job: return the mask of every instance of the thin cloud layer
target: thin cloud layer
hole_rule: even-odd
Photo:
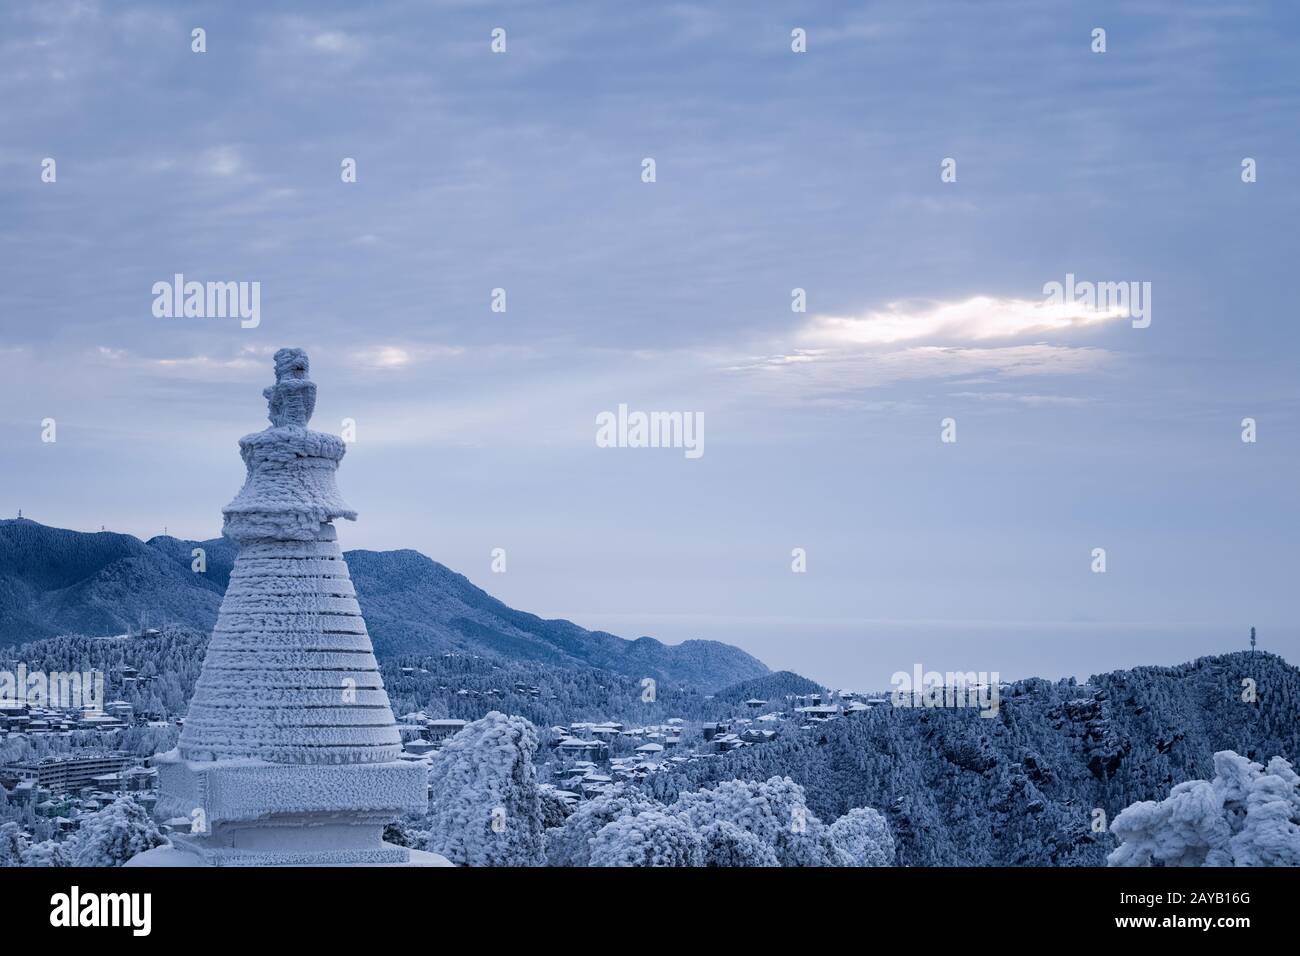
[[[465,352],[463,348],[455,346],[409,346],[381,345],[354,351],[353,357],[357,365],[363,368],[387,370],[400,369],[434,359],[459,356]]]
[[[815,399],[867,389],[878,389],[909,382],[948,381],[987,385],[1017,378],[1075,376],[1098,371],[1117,359],[1117,353],[1103,348],[1043,341],[1103,326],[1128,315],[1122,308],[1097,309],[1078,303],[1052,304],[1041,301],[979,295],[956,301],[930,301],[923,304],[895,302],[855,318],[816,315],[794,333],[787,349],[726,365],[726,371],[751,374],[758,389],[797,399]],[[1008,391],[989,392],[1006,398]]]
[[[882,345],[916,341],[979,342],[1000,339],[1012,339],[1091,328],[1128,316],[1127,310],[1116,307],[1103,309],[1091,308],[1080,302],[1050,303],[1045,301],[994,297],[980,294],[960,301],[917,304],[896,302],[858,317],[815,316],[800,337],[805,341],[835,346]]]
[[[1078,375],[1099,371],[1118,357],[1115,352],[1093,347],[1069,347],[1039,343],[995,348],[920,346],[882,351],[857,350],[847,351],[824,350],[769,356],[729,367],[728,371],[751,374],[751,383],[761,391],[783,394],[795,399],[882,388],[909,382],[968,380],[972,377],[987,382],[1021,378]]]

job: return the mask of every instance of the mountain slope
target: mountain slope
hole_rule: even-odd
[[[515,659],[557,663],[579,663],[629,675],[712,687],[768,672],[766,667],[745,652],[717,641],[689,641],[669,646],[647,636],[628,641],[606,632],[588,631],[566,620],[548,620],[509,607],[451,570],[413,550],[385,552],[354,550],[345,554],[375,646],[391,652],[433,649],[484,649]]]
[[[715,692],[715,698],[721,701],[739,703],[751,699],[758,699],[773,702],[773,709],[778,709],[784,698],[797,695],[826,694],[828,690],[811,680],[791,671],[779,671],[735,683]]]
[[[344,553],[378,654],[455,650],[563,666],[591,666],[627,675],[711,689],[768,673],[764,664],[737,648],[714,641],[690,641],[670,646],[646,636],[629,641],[608,633],[588,631],[569,621],[544,619],[510,608],[455,572],[413,550],[379,552],[360,550]],[[66,632],[96,635],[122,633],[140,626],[173,623],[205,630],[212,628],[237,553],[233,544],[222,538],[196,542],[161,536],[144,543],[128,535],[66,531],[21,519],[0,521],[0,647]],[[205,550],[206,572],[197,574],[191,569],[194,547]]]
[[[224,595],[238,550],[238,546],[225,537],[194,542],[167,536],[156,536],[145,542],[148,546],[158,551],[179,565],[182,570],[194,576],[195,582],[209,588]],[[193,552],[197,548],[202,548],[206,569],[203,574],[195,574],[192,569],[195,558]]]
[[[168,557],[130,535],[110,533],[86,533],[50,528],[25,519],[0,521],[0,646],[65,633],[116,634],[147,624],[214,622],[222,592],[206,582],[185,580]]]

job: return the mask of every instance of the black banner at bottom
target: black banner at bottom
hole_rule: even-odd
[[[691,939],[712,934],[733,940],[745,921],[802,923],[819,935],[840,925],[867,939],[870,932],[965,934],[992,930],[1099,933],[1180,939],[1194,933],[1228,942],[1238,934],[1259,930],[1279,932],[1291,925],[1298,873],[1295,869],[810,869],[682,870],[285,868],[280,869],[0,869],[0,924],[7,944],[78,934],[80,942],[113,938],[115,944],[191,941],[201,945],[240,940],[374,944],[378,935],[447,931],[482,933],[496,944],[513,936],[533,944],[550,933],[625,925],[645,928],[649,918],[661,933],[679,919],[691,919]]]

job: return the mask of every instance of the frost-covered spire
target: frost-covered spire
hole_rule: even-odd
[[[401,760],[400,737],[347,566],[338,544],[333,518],[356,516],[336,491],[335,474],[346,448],[341,438],[307,429],[316,398],[307,358],[301,349],[282,349],[275,354],[276,383],[265,390],[271,426],[239,441],[248,476],[238,496],[224,510],[224,533],[241,545],[176,750],[160,758],[160,813],[199,820],[204,828],[177,843],[210,863],[407,863],[413,854],[381,842],[382,826],[403,813],[424,811],[426,783],[423,768]]]
[[[308,358],[301,349],[280,349],[275,356],[276,384],[265,390],[272,426],[242,439],[239,445],[249,473],[242,491],[225,510],[225,533],[241,544],[179,746],[186,759],[258,758],[277,763],[368,763],[398,760],[401,741],[331,519],[356,516],[337,493],[334,474],[346,448],[339,438],[305,429],[315,403],[315,385],[307,378]]]

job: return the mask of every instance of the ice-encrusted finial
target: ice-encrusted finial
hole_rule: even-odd
[[[316,387],[308,378],[309,362],[306,352],[298,348],[282,348],[274,354],[276,384],[263,390],[263,395],[268,401],[269,419],[274,427],[289,426],[306,427],[314,411]]]
[[[275,352],[276,383],[262,392],[268,402],[271,427],[240,439],[240,453],[248,471],[243,489],[224,510],[223,534],[242,544],[256,540],[317,540],[323,523],[340,517],[355,521],[356,514],[339,495],[334,475],[347,447],[339,436],[313,431],[307,427],[314,410],[317,387],[307,378],[309,365],[305,350],[287,347]]]

